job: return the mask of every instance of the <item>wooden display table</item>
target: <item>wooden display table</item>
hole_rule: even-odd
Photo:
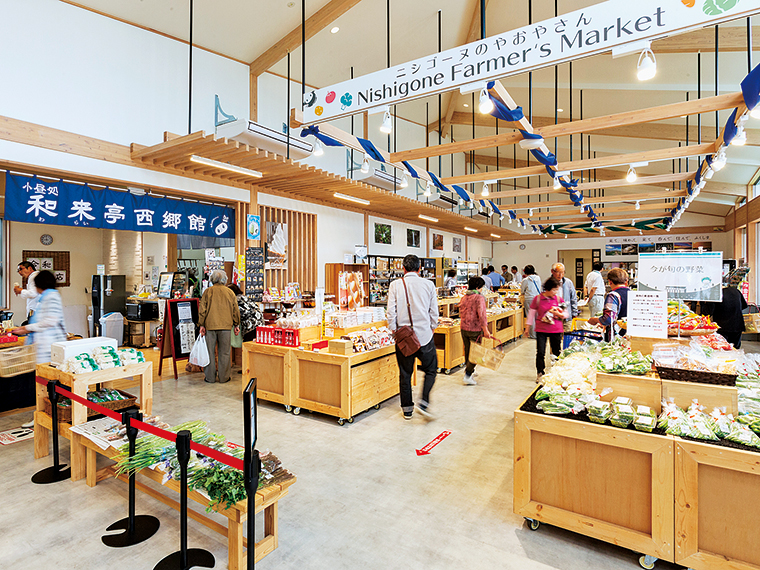
[[[228,518],[226,527],[205,515],[188,507],[188,518],[192,519],[228,538],[228,569],[233,570],[244,570],[246,566],[246,553],[247,541],[244,537],[247,517],[247,498],[226,509],[221,506],[212,507],[212,510]],[[288,488],[296,482],[295,478],[278,485],[272,485],[256,491],[255,513],[264,512],[264,538],[255,544],[255,562],[259,561],[278,547],[278,501],[288,494]],[[86,449],[87,485],[94,486],[100,481],[112,477],[116,477],[115,465],[110,465],[97,471],[96,462],[98,453],[114,461],[118,453],[114,448],[102,449],[83,436],[74,433],[74,440],[80,446]],[[157,500],[179,511],[181,506],[178,501],[156,489],[136,480],[136,488]],[[165,488],[179,493],[180,489],[179,482],[172,479],[163,485],[163,473],[153,469],[143,469],[138,474],[160,484]],[[207,508],[210,500],[198,491],[188,490],[188,498]],[[123,481],[128,482],[127,476],[123,474],[117,477]]]
[[[151,362],[145,362],[110,369],[75,375],[63,372],[49,364],[37,364],[37,377],[47,380],[59,381],[70,389],[72,393],[86,399],[89,387],[99,383],[108,388],[115,381],[126,378],[140,376],[140,389],[139,406],[142,413],[149,415],[152,409],[152,394],[153,366]],[[70,452],[71,479],[75,481],[84,478],[86,470],[84,449],[76,437],[72,438],[69,430],[70,426],[82,424],[87,421],[87,407],[72,400],[71,424],[59,422],[59,434],[71,441]],[[51,416],[44,412],[44,400],[47,396],[47,386],[36,383],[36,411],[34,415],[34,457],[37,459],[48,455],[49,432],[52,428]]]
[[[356,415],[394,396],[399,393],[398,368],[395,356],[395,347],[391,346],[347,356],[329,353],[324,349],[318,352],[248,342],[243,344],[243,384],[247,385],[251,377],[257,377],[258,398],[280,403],[297,415],[302,408],[338,417],[338,424],[351,423]]]
[[[447,374],[454,368],[465,363],[464,348],[460,325],[451,326],[438,326],[434,332],[434,340],[436,348],[438,364],[439,369]]]
[[[645,355],[651,355],[653,346],[654,344],[663,343],[678,343],[683,345],[687,345],[691,342],[691,337],[669,337],[666,339],[659,339],[627,336],[626,338],[629,340],[632,351],[638,351]]]
[[[673,490],[674,485],[673,438],[517,410],[515,414],[514,453],[514,512],[527,518],[534,529],[543,522],[618,545],[655,558],[674,561],[674,528]]]
[[[488,328],[492,338],[483,340],[483,345],[490,348],[494,348],[520,337],[522,333],[522,327],[517,326],[522,320],[518,318],[517,313],[522,313],[521,309],[507,311],[497,314],[492,314],[488,316]]]

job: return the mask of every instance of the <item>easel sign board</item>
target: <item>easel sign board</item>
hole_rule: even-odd
[[[723,267],[722,252],[666,252],[662,253],[639,253],[638,274],[638,291],[662,291],[667,293],[669,299],[717,302],[722,302],[722,273]]]
[[[629,335],[637,337],[666,339],[668,330],[667,309],[667,292],[662,291],[630,291],[628,295],[627,330]]]
[[[163,327],[163,338],[160,344],[159,377],[162,375],[163,359],[171,357],[173,361],[174,375],[177,380],[177,361],[188,358],[193,347],[197,335],[199,314],[199,299],[171,299],[167,300],[164,312]]]

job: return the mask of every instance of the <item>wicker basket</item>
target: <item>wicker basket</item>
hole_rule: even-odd
[[[727,374],[712,372],[698,371],[675,368],[655,366],[660,379],[669,380],[717,385],[734,387],[736,383],[737,374]]]
[[[33,345],[29,345],[15,348],[0,350],[0,377],[11,377],[36,370],[36,352]]]
[[[126,398],[122,400],[102,402],[98,404],[108,409],[116,411],[134,406],[136,401],[136,397],[128,393],[121,390],[116,390]],[[71,423],[72,406],[63,407],[58,405],[58,419],[59,423]],[[52,408],[49,398],[44,398],[44,412],[52,416]],[[98,414],[98,412],[90,408],[87,408],[87,416],[89,418]]]

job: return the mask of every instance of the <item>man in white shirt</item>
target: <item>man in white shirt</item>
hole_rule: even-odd
[[[36,287],[34,279],[38,273],[31,262],[23,261],[18,264],[17,272],[21,277],[27,279],[27,285],[25,289],[16,284],[14,287],[14,293],[22,298],[26,300],[26,314],[23,325],[25,324],[36,309],[38,301],[39,294]]]
[[[592,271],[587,275],[584,288],[590,312],[591,317],[597,316],[603,309],[605,296],[606,292],[604,280],[600,272],[603,268],[602,262],[595,262],[592,266]]]
[[[436,288],[432,281],[419,277],[420,259],[414,255],[408,255],[403,259],[404,277],[391,282],[388,293],[387,318],[389,328],[395,333],[399,327],[411,325],[420,345],[420,350],[409,356],[403,356],[397,345],[396,354],[400,375],[400,398],[404,419],[411,421],[414,409],[411,381],[411,377],[416,371],[416,359],[420,360],[425,376],[421,399],[417,406],[420,413],[428,419],[433,419],[430,409],[430,393],[436,379],[438,363],[436,350],[433,338],[433,332],[437,326],[439,315]]]
[[[511,268],[511,272],[513,275],[513,282],[519,284],[522,282],[523,278],[522,274],[518,270],[517,266],[512,266]]]

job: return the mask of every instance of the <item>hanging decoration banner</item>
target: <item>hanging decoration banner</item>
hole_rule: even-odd
[[[638,291],[662,291],[667,293],[669,299],[720,302],[722,298],[722,275],[723,265],[722,252],[671,252],[667,253],[643,253],[639,255],[638,272]]]
[[[87,185],[60,181],[50,182],[41,180],[35,176],[31,177],[6,173],[5,219],[20,222],[164,233],[182,234],[226,238],[234,238],[235,220],[234,209],[230,208],[168,198],[162,198],[109,189],[94,190]]]
[[[640,0],[634,3],[627,0],[608,0],[592,6],[402,64],[310,92],[305,94],[303,123],[308,125],[358,113],[375,107],[393,104],[451,90],[464,85],[481,83],[608,51],[617,46],[661,38],[744,17],[760,12],[760,0]]]

